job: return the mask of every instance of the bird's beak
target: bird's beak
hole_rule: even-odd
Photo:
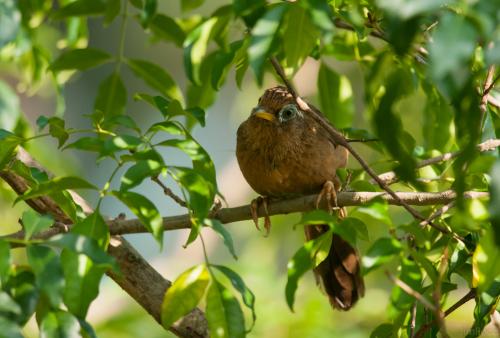
[[[262,109],[259,109],[254,112],[254,115],[258,118],[264,119],[269,121],[272,122],[275,120],[275,116],[272,114]]]

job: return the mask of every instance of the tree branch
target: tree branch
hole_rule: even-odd
[[[337,195],[338,206],[356,206],[368,204],[378,199],[381,199],[392,205],[400,205],[399,200],[412,205],[422,206],[448,204],[452,202],[456,199],[456,192],[449,190],[437,193],[429,192],[397,192],[398,200],[383,192],[339,192]],[[269,216],[281,214],[287,214],[295,212],[304,212],[316,209],[316,203],[317,195],[310,195],[291,199],[270,200],[267,209]],[[252,219],[251,208],[250,204],[241,206],[228,208],[222,208],[214,212],[212,218],[216,219],[225,224]],[[148,232],[140,220],[136,219],[125,220],[121,219],[116,219],[107,221],[111,235],[118,235]],[[163,217],[163,227],[165,231],[183,229],[189,229],[191,226],[191,219],[189,214],[182,215]],[[53,227],[49,229],[33,236],[34,239],[47,239],[57,234],[64,232],[64,227]],[[469,191],[464,193],[464,198],[488,198],[489,194],[486,192]],[[20,239],[24,238],[24,231],[19,232],[2,237],[5,238]],[[257,211],[258,216],[265,216],[266,212],[261,205]],[[323,200],[319,207],[326,207],[326,201]],[[71,229],[71,224],[67,226]]]
[[[161,306],[164,293],[172,283],[165,279],[124,239],[115,235],[111,240],[108,249],[108,253],[115,258],[122,271],[119,276],[108,270],[107,275],[113,280],[161,324]],[[68,226],[53,227],[42,234],[47,238],[66,231],[70,228],[71,220],[53,200],[47,196],[43,196],[25,201],[28,205],[38,212],[44,214],[51,214],[55,220]],[[202,310],[195,309],[168,329],[180,337],[208,337],[207,323]],[[0,176],[19,196],[26,192],[30,186],[28,181],[7,168],[0,171]],[[24,149],[19,148],[16,159],[31,167],[36,167],[45,171]],[[91,207],[77,194],[72,191],[72,195],[85,211],[91,212]]]
[[[461,154],[461,151],[457,151],[453,152],[450,152],[431,158],[424,160],[416,164],[416,169],[446,161],[450,160],[457,157]],[[480,153],[490,151],[500,146],[500,139],[490,139],[486,141],[475,146]],[[398,182],[399,179],[396,175],[394,171],[388,171],[377,176],[388,185]],[[375,180],[371,180],[372,185],[376,183]]]

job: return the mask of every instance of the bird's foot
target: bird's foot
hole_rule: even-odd
[[[251,213],[253,221],[257,229],[260,231],[260,229],[258,219],[258,210],[260,206],[262,206],[264,210],[264,227],[266,231],[265,236],[266,237],[269,235],[271,224],[270,218],[268,212],[268,197],[264,196],[260,196],[252,200],[251,205]]]
[[[344,217],[345,212],[344,208],[339,208],[337,198],[337,190],[334,182],[330,181],[326,181],[324,184],[322,189],[318,195],[315,204],[317,209],[318,209],[322,200],[325,199],[327,204],[327,209],[330,214],[332,214],[333,210],[339,210],[339,216]]]

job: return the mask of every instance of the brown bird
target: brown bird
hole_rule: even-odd
[[[335,144],[325,129],[320,126],[309,113],[300,109],[295,100],[285,87],[279,86],[265,91],[252,111],[249,118],[240,125],[237,134],[237,147],[236,154],[240,168],[249,185],[258,193],[266,198],[279,198],[318,193],[322,196],[333,194],[334,202],[336,197],[335,191],[341,187],[336,172],[337,168],[346,167],[348,152],[344,147]],[[314,269],[317,281],[322,285],[333,307],[342,310],[349,310],[364,293],[364,285],[360,272],[359,256],[354,248],[339,236],[334,233],[328,257]],[[304,227],[307,240],[314,239],[329,230],[328,225],[311,225]]]

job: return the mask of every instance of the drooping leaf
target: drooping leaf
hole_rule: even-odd
[[[159,13],[154,16],[153,20],[149,23],[149,28],[153,33],[157,37],[161,38],[162,40],[174,42],[177,47],[182,46],[186,36],[185,33],[175,20],[168,16]]]
[[[60,259],[52,249],[47,247],[38,245],[34,246],[30,245],[26,249],[29,263],[36,277],[36,284],[39,290],[43,292],[52,306],[56,308],[61,304],[62,298],[62,293],[64,285],[63,275],[60,264]]]
[[[107,244],[108,246],[110,236],[109,233],[109,227],[105,222],[98,209],[84,219],[79,221],[71,228],[71,232],[76,234],[80,234],[88,237],[94,239],[103,250],[107,249]]]
[[[6,130],[13,131],[15,127],[17,122],[21,115],[19,99],[17,95],[9,85],[3,81],[0,81],[0,127]],[[3,24],[2,19],[4,18],[0,18],[0,26]],[[0,35],[0,46],[2,38]],[[3,32],[1,28],[0,27],[0,32]],[[0,9],[0,13],[2,12]]]
[[[15,135],[5,130],[0,129],[0,142],[2,145],[0,148],[0,169],[2,169],[12,158],[15,154],[16,149],[18,145],[20,145],[23,141],[23,139],[18,137]]]
[[[401,267],[401,272],[398,278],[409,286],[414,290],[420,293],[421,291],[421,283],[422,275],[420,269],[416,263],[412,260],[403,257]],[[391,305],[400,311],[405,311],[409,310],[412,305],[415,301],[415,298],[404,291],[398,286],[394,286],[391,296]]]
[[[94,105],[94,109],[102,112],[108,119],[113,116],[120,115],[123,113],[127,100],[127,91],[119,73],[114,72],[106,78],[100,83]]]
[[[326,64],[322,63],[318,75],[318,81],[319,97],[322,111],[332,123],[335,127],[340,128],[351,126],[354,113],[354,106],[352,88],[348,79],[344,76],[338,74],[327,66]]]
[[[490,194],[490,199],[488,211],[489,211],[494,237],[495,246],[500,247],[500,208],[497,207],[500,205],[500,160],[497,160],[492,168],[490,173],[491,179],[489,190]]]
[[[209,272],[205,265],[197,265],[184,272],[174,281],[172,285],[165,294],[162,305],[161,319],[163,327],[168,328],[176,321],[187,314],[197,306],[204,294],[209,281]]]
[[[201,6],[204,2],[204,0],[181,0],[181,7],[182,11],[189,11],[197,8]]]
[[[263,17],[258,20],[255,26],[252,30],[250,45],[248,49],[249,63],[255,73],[258,83],[261,84],[263,79],[263,72],[265,63],[272,50],[273,41],[275,40],[280,26],[283,15],[288,8],[287,4],[277,4],[277,5],[270,7]]]
[[[144,6],[142,11],[141,14],[141,24],[143,28],[145,28],[149,26],[149,24],[155,15],[157,10],[157,0],[145,0]]]
[[[121,0],[108,0],[106,4],[106,8],[104,21],[106,24],[110,24],[118,15],[120,13],[121,5]]]
[[[240,294],[242,298],[243,302],[252,312],[252,317],[253,321],[251,327],[248,329],[251,330],[254,324],[256,319],[255,306],[255,297],[252,291],[248,288],[243,280],[237,273],[230,269],[224,266],[216,265],[211,265],[215,268],[222,272],[231,282],[233,286]]]
[[[16,7],[16,2],[10,1],[3,1],[0,5],[0,48],[1,48],[8,43],[13,40],[14,40],[19,30],[21,21],[21,16],[17,5]]]
[[[474,323],[470,330],[467,331],[466,338],[474,338],[480,336],[484,329],[486,325],[490,322],[492,313],[496,311],[496,307],[498,306],[500,298],[500,280],[496,279],[487,290],[479,294],[476,301],[476,305],[474,311]]]
[[[212,17],[193,30],[186,38],[184,42],[184,63],[187,75],[192,82],[197,85],[201,85],[200,78],[201,77],[200,73],[202,61],[205,56],[210,37],[212,30],[216,24],[218,19],[217,17]]]
[[[243,313],[238,302],[230,290],[226,288],[216,280],[213,280],[208,290],[206,300],[206,313],[210,336],[220,338],[237,338],[245,336],[245,326]]]
[[[110,60],[111,55],[99,49],[91,48],[86,48],[82,49],[76,49],[65,52],[60,55],[50,66],[50,70],[57,72],[64,70],[85,70],[102,64]]]
[[[286,15],[286,20],[283,20],[286,24],[283,37],[284,50],[286,63],[287,67],[296,70],[301,67],[307,57],[311,52],[316,43],[316,41],[319,36],[319,32],[313,23],[309,12],[298,4],[291,6]]]
[[[129,208],[139,219],[150,233],[152,233],[157,242],[162,246],[163,238],[163,223],[161,215],[155,205],[143,195],[129,191],[113,191],[113,194]]]
[[[223,226],[221,222],[215,219],[209,219],[205,221],[206,225],[212,228],[215,232],[219,234],[223,240],[224,244],[234,259],[238,259],[236,254],[232,237],[228,230]]]
[[[401,243],[393,238],[383,237],[375,241],[370,248],[362,258],[363,274],[366,274],[374,269],[387,262],[391,260],[394,256],[399,254],[402,249]]]
[[[182,94],[179,88],[171,76],[161,67],[151,62],[137,59],[128,59],[127,63],[132,71],[154,89],[158,90],[163,95],[177,100],[180,102],[184,102]]]
[[[294,255],[288,263],[287,267],[288,271],[288,276],[285,291],[286,300],[289,307],[292,312],[295,298],[295,293],[297,289],[299,279],[309,270],[315,267],[315,263],[317,264],[316,256],[321,255],[325,259],[330,247],[327,248],[328,251],[322,253],[319,251],[324,251],[325,244],[331,244],[331,239],[332,233],[329,231],[324,234],[312,240],[306,242]]]
[[[0,333],[1,331],[5,338],[23,338],[24,336],[22,333],[21,327],[15,322],[10,320],[4,316],[0,317]]]

